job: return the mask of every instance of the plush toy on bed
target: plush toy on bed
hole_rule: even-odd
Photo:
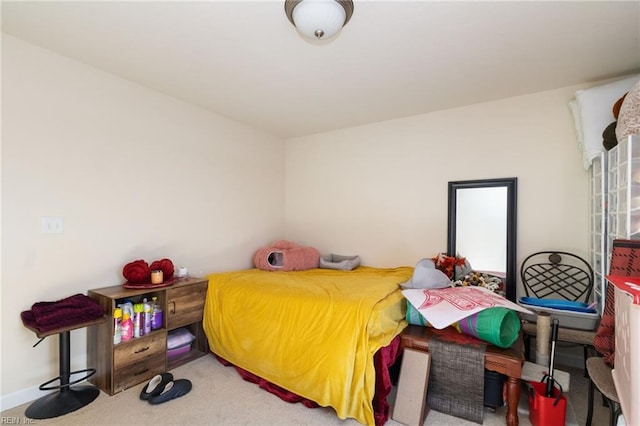
[[[268,271],[297,271],[318,268],[320,258],[320,254],[318,250],[312,247],[302,246],[290,241],[284,240],[278,240],[270,246],[259,249],[254,256],[254,264],[256,268]]]

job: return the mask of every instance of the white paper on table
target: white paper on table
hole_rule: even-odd
[[[534,314],[531,311],[483,287],[468,286],[466,287],[453,287],[441,289],[408,289],[402,291],[403,295],[434,328],[441,329],[483,310],[494,307],[502,307],[530,314]]]

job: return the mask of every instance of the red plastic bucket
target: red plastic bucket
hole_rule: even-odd
[[[540,382],[529,382],[530,387],[529,396],[529,417],[533,426],[564,426],[566,414],[566,398],[560,390],[554,387],[552,397],[546,397],[546,383]]]

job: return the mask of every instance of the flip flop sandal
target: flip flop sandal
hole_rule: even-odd
[[[166,384],[166,385],[160,394],[151,397],[147,400],[151,404],[158,404],[163,403],[172,399],[178,398],[186,394],[191,390],[192,384],[189,380],[185,379],[177,379],[179,380],[172,381]]]
[[[173,378],[172,373],[163,373],[153,377],[148,383],[142,390],[140,394],[140,400],[147,400],[151,397],[160,394],[168,383],[172,382]]]

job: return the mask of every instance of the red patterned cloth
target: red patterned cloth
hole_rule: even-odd
[[[640,240],[627,240],[617,239],[613,241],[612,248],[612,252],[610,266],[608,275],[635,277],[640,277]]]
[[[605,363],[613,368],[615,360],[615,289],[613,285],[609,283],[607,286],[604,311],[594,339],[594,348],[604,359]]]
[[[594,339],[594,348],[604,359],[609,366],[614,367],[615,355],[615,292],[614,285],[609,283],[607,286],[604,311]],[[613,241],[609,275],[632,277],[640,277],[640,240],[631,240],[617,239]]]

